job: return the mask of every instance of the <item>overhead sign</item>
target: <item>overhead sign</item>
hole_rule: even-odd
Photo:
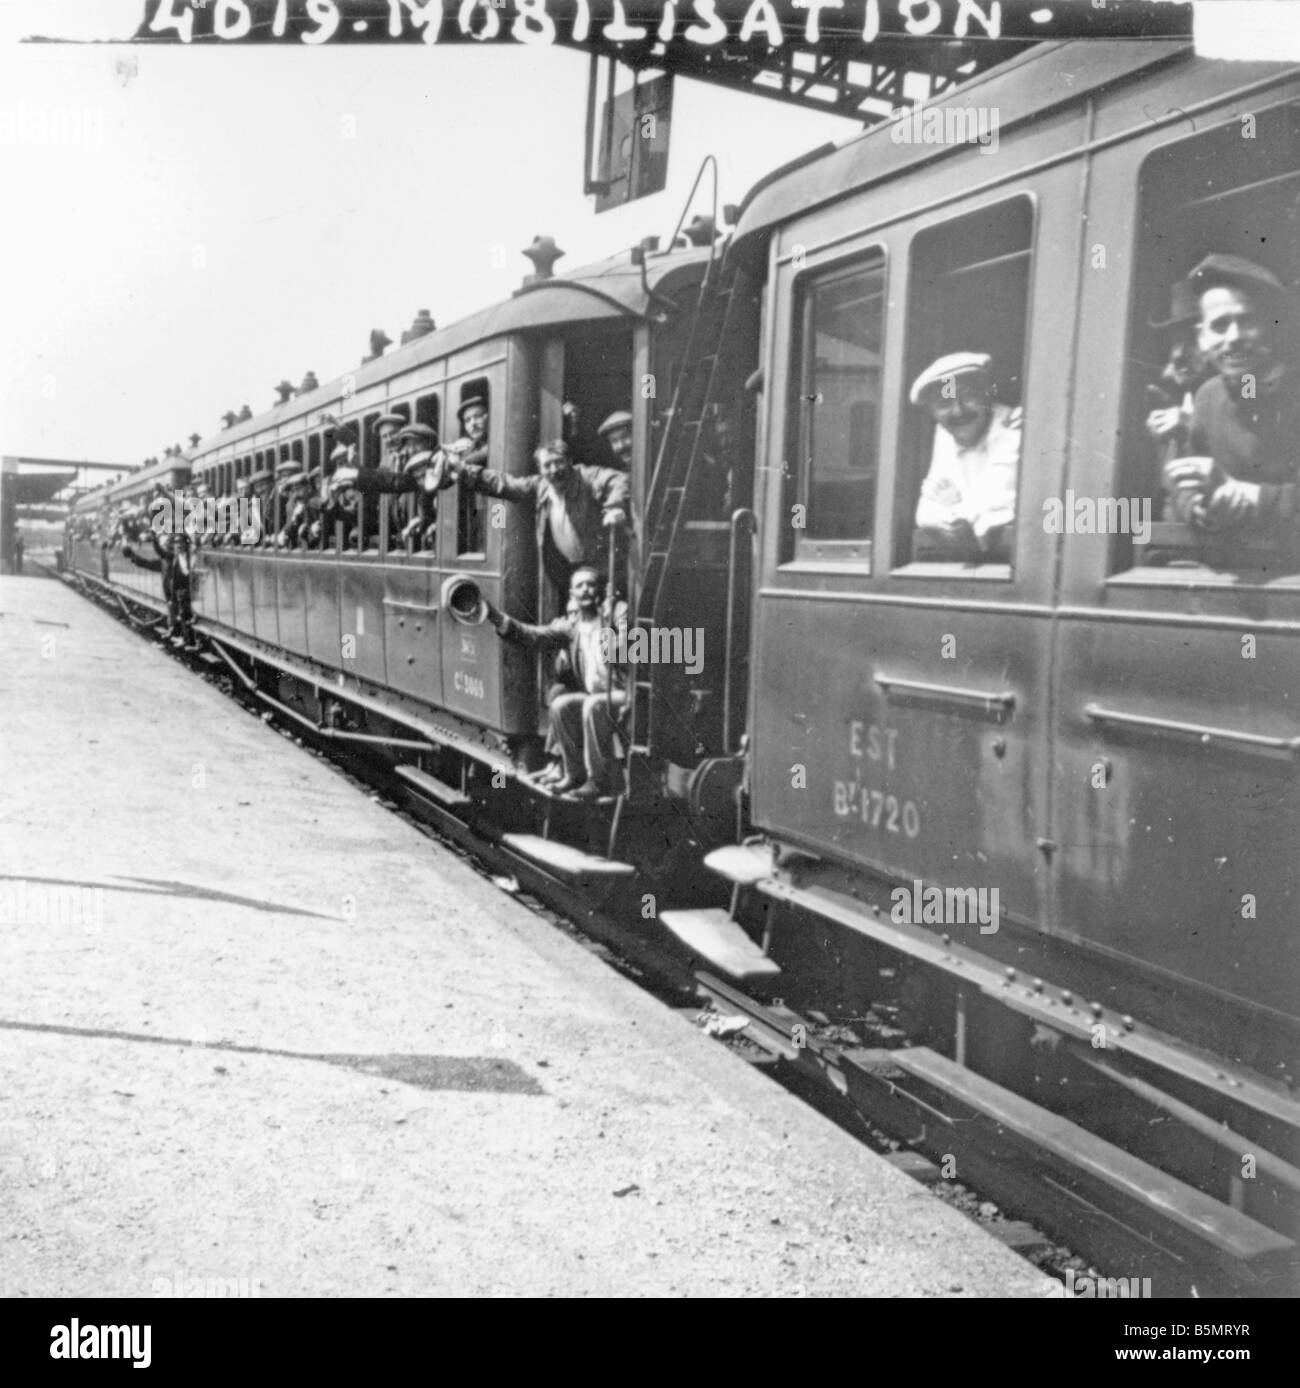
[[[963,40],[1166,37],[1192,38],[1192,5],[1171,0],[938,0],[145,0],[145,16],[134,37],[139,42],[302,44],[400,42],[414,43],[497,42],[618,47],[623,61],[632,63],[640,50],[647,61],[674,44],[750,55],[791,44],[803,46],[850,41],[868,46],[878,39]]]

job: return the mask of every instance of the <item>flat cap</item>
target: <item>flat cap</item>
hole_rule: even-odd
[[[482,407],[485,411],[489,408],[487,398],[481,394],[473,394],[462,400],[456,412],[457,418],[463,420],[464,414],[472,407]]]
[[[923,394],[948,380],[971,375],[987,378],[990,374],[992,362],[991,357],[985,353],[959,352],[942,356],[921,372],[912,385],[909,397],[912,404],[920,404]]]
[[[1270,270],[1242,257],[1217,253],[1206,256],[1190,273],[1189,280],[1194,291],[1198,296],[1208,289],[1225,286],[1245,289],[1268,298],[1277,298],[1286,294],[1286,288],[1282,281]]]
[[[424,423],[406,425],[399,433],[399,438],[407,439],[431,449],[435,448],[438,443],[438,435],[436,430]]]
[[[614,411],[598,427],[597,432],[599,436],[603,437],[618,429],[623,428],[631,429],[633,424],[632,415],[626,411]]]
[[[376,429],[390,428],[401,429],[407,424],[407,420],[402,416],[390,413],[386,413],[379,416],[375,422]]]

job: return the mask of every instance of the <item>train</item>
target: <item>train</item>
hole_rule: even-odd
[[[644,244],[573,274],[537,273],[511,299],[303,391],[184,453],[188,474],[220,496],[289,462],[328,476],[336,428],[354,425],[364,466],[375,459],[377,417],[392,412],[450,434],[460,401],[489,399],[491,467],[523,476],[537,442],[570,432],[576,456],[599,458],[594,424],[613,408],[632,413],[632,524],[620,584],[636,629],[699,633],[702,660],[629,666],[623,791],[610,802],[572,805],[535,785],[546,732],[546,668],[469,616],[460,591],[537,622],[565,610],[542,568],[526,507],[488,518],[485,498],[459,486],[441,494],[434,549],[416,553],[380,513],[369,548],[200,547],[192,575],[196,631],[240,681],[303,726],[383,751],[417,791],[502,839],[558,877],[597,885],[635,921],[740,986],[861,1016],[886,993],[902,1026],[962,1069],[1073,1120],[1214,1199],[1216,1230],[1271,1231],[1258,1246],[1293,1256],[1300,1206],[1296,1040],[1300,1037],[1300,726],[1300,543],[1209,535],[1161,516],[1160,461],[1143,422],[1164,356],[1171,287],[1207,254],[1238,254],[1300,281],[1300,70],[1292,64],[1206,60],[1183,41],[1044,42],[960,86],[928,108],[999,139],[930,139],[906,116],[773,170],[698,243]],[[961,562],[926,555],[914,523],[935,426],[908,391],[927,363],[954,351],[987,354],[996,398],[1024,420],[1010,549]],[[66,549],[67,573],[149,621],[163,611],[156,576],[128,570],[81,527]],[[1143,525],[1048,524],[1064,503],[1092,517],[1122,497]],[[82,522],[140,479],[81,502]]]

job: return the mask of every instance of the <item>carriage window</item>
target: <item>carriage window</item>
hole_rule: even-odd
[[[459,392],[458,416],[460,437],[471,440],[474,444],[473,459],[486,465],[492,424],[490,391],[487,378],[477,378],[463,383]],[[457,537],[457,554],[485,554],[486,534],[487,497],[461,486],[458,490]]]
[[[912,244],[905,382],[906,395],[894,547],[898,562],[1009,566],[1015,527],[1021,448],[1021,404],[1033,229],[1033,203],[1027,195],[919,231]]]
[[[878,425],[886,271],[883,253],[876,251],[865,261],[809,282],[802,291],[798,366],[791,378],[798,393],[790,411],[793,455],[798,458],[793,529],[795,557],[869,560],[878,465]]]
[[[417,399],[415,410],[415,422],[427,425],[440,434],[440,416],[439,399],[437,395],[430,394]]]
[[[1300,244],[1292,231],[1300,217],[1300,179],[1295,152],[1300,146],[1300,105],[1290,104],[1254,114],[1249,139],[1240,120],[1163,147],[1146,158],[1139,175],[1136,249],[1116,490],[1143,523],[1120,528],[1112,555],[1113,566],[1248,574],[1252,580],[1300,573],[1300,531],[1293,514],[1300,473],[1295,450],[1300,414],[1294,380],[1300,358],[1295,323],[1275,285],[1292,285],[1300,276]]]

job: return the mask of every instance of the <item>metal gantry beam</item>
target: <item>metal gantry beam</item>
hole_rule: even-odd
[[[193,0],[141,0],[142,19],[130,41],[143,43],[226,44],[498,44],[557,45],[616,60],[635,71],[655,70],[873,123],[881,118],[880,101],[909,105],[938,94],[1040,41],[1076,38],[1192,38],[1192,5],[1180,0],[966,0],[458,0],[321,0],[310,8],[277,0],[235,0],[221,5]],[[852,76],[859,64],[870,74],[863,82]],[[797,63],[807,57],[815,77]]]
[[[631,53],[615,45],[592,43],[570,45],[622,63],[635,71],[663,71],[763,98],[873,124],[888,118],[893,110],[930,99],[1031,47],[1029,40],[1003,40],[972,44],[955,41],[931,44],[922,49],[904,40],[880,40],[868,50],[858,41],[824,41],[814,49],[790,43],[769,52],[742,55],[733,51],[672,46],[653,56]]]

